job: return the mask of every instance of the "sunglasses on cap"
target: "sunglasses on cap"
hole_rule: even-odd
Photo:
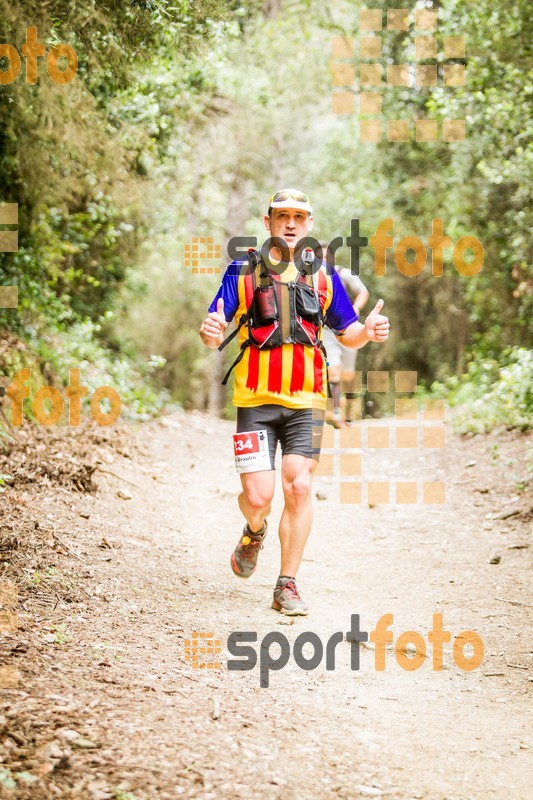
[[[312,214],[312,209],[308,195],[296,189],[287,189],[278,191],[270,198],[269,205],[269,212],[271,208],[290,208],[292,207],[307,211],[310,214]]]
[[[283,190],[276,193],[270,198],[269,205],[275,203],[292,199],[302,203],[310,203],[308,196],[304,193],[296,190]]]

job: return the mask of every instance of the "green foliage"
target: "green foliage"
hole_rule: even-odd
[[[88,415],[90,398],[96,389],[104,385],[113,387],[119,394],[122,406],[121,417],[134,420],[145,420],[162,408],[168,399],[168,393],[163,390],[157,391],[154,387],[154,373],[164,366],[164,359],[158,356],[153,356],[144,363],[140,359],[112,353],[99,342],[99,325],[88,320],[71,325],[67,332],[58,330],[48,332],[32,342],[32,349],[52,373],[58,377],[63,386],[69,385],[69,369],[76,368],[80,370],[80,384],[88,386],[89,393],[82,406],[84,413]],[[28,398],[25,408],[27,415],[31,417],[31,406]]]
[[[480,240],[486,253],[482,272],[472,278],[455,275],[449,253],[445,258],[445,278],[429,281],[425,275],[410,279],[394,274],[395,294],[406,314],[396,320],[398,339],[408,353],[417,352],[419,373],[427,380],[454,371],[461,375],[464,361],[481,356],[497,359],[508,345],[531,346],[532,284],[528,266],[531,262],[530,232],[533,222],[530,194],[533,181],[533,159],[531,113],[531,37],[526,24],[529,13],[525,0],[508,3],[501,0],[449,0],[424,4],[439,9],[439,25],[437,34],[439,74],[443,63],[443,36],[465,36],[466,45],[466,86],[453,89],[442,86],[387,90],[384,101],[388,118],[429,118],[438,120],[439,130],[445,118],[466,120],[466,141],[457,144],[412,142],[409,146],[384,142],[378,146],[383,170],[392,176],[390,193],[398,235],[410,232],[427,239],[432,217],[443,218],[446,233],[455,241],[461,236],[472,235]],[[384,36],[385,64],[402,63],[413,48],[411,34],[400,32]],[[387,0],[384,9],[398,5]]]
[[[0,768],[0,785],[9,790],[13,790],[17,788],[17,784],[13,779],[11,771],[7,768]]]
[[[361,235],[370,236],[381,219],[393,217],[395,242],[409,234],[427,241],[433,218],[440,217],[452,241],[469,234],[483,242],[486,264],[475,278],[459,276],[446,250],[443,278],[432,277],[429,265],[414,279],[401,275],[390,258],[385,277],[375,277],[372,248],[361,251],[361,273],[374,301],[382,296],[393,326],[390,339],[384,347],[369,346],[360,354],[360,369],[416,369],[421,386],[464,373],[466,362],[506,364],[508,347],[531,345],[532,284],[529,272],[533,159],[531,143],[531,36],[525,24],[529,11],[525,0],[447,0],[423,3],[439,9],[438,62],[442,74],[443,36],[466,36],[466,86],[454,89],[442,87],[384,88],[385,118],[422,118],[467,120],[465,143],[360,143],[357,115],[342,119],[331,114],[331,35],[359,35],[358,12],[363,2],[304,0],[295,3],[255,0],[152,0],[118,3],[21,0],[17,5],[0,0],[0,41],[23,44],[26,24],[35,24],[46,47],[65,41],[76,49],[80,65],[76,80],[64,88],[51,83],[40,60],[38,85],[29,87],[22,78],[0,89],[0,199],[19,203],[19,253],[0,255],[0,283],[19,285],[19,311],[0,309],[0,329],[12,331],[36,352],[31,369],[50,371],[65,385],[70,367],[81,365],[90,385],[113,384],[134,417],[142,418],[162,405],[157,391],[167,386],[171,399],[185,405],[206,406],[219,379],[217,361],[200,344],[197,331],[218,279],[192,275],[183,262],[184,247],[195,236],[210,236],[219,244],[238,234],[266,237],[261,221],[266,197],[282,185],[299,185],[311,195],[316,214],[315,235],[322,240],[348,235],[350,218],[361,219]],[[413,31],[383,31],[383,66],[414,59]],[[29,354],[0,354],[0,368],[12,371]],[[479,375],[457,380],[475,403]],[[149,367],[154,352],[166,361],[155,371]],[[381,0],[383,13],[398,6],[396,0]],[[338,250],[339,262],[348,264],[347,247]],[[218,406],[228,406],[222,393]]]
[[[499,428],[527,430],[533,426],[533,351],[516,347],[507,349],[503,355],[507,362],[503,367],[497,360],[481,358],[469,364],[467,374],[459,378],[453,375],[443,383],[434,383],[431,388],[433,396],[444,397],[451,406],[457,407],[453,413],[454,429],[460,433],[483,433]]]
[[[93,0],[87,3],[52,0],[44,5],[28,0],[15,4],[0,0],[0,41],[13,42],[20,51],[29,24],[34,24],[46,49],[62,41],[75,48],[79,63],[76,79],[65,87],[49,81],[43,59],[39,60],[37,85],[29,86],[24,79],[24,66],[17,81],[0,87],[0,201],[17,202],[19,207],[19,252],[0,254],[0,283],[19,286],[19,310],[0,309],[0,329],[11,331],[33,348],[41,362],[37,365],[30,357],[20,359],[35,372],[47,366],[64,385],[70,367],[84,367],[90,384],[109,383],[119,392],[129,415],[140,419],[160,408],[167,396],[154,388],[152,348],[139,360],[132,342],[119,328],[120,313],[132,297],[146,294],[145,284],[135,274],[141,245],[159,211],[153,192],[162,174],[174,174],[179,148],[173,135],[176,124],[200,130],[204,124],[203,115],[214,94],[213,76],[218,66],[213,56],[217,47],[223,48],[226,36],[238,30],[229,13],[248,19],[256,12],[252,2],[226,4],[220,0],[102,4]],[[6,371],[23,366],[3,353],[0,364]],[[32,374],[36,386],[42,385],[43,378]]]
[[[17,781],[21,784],[25,784],[26,786],[34,784],[38,782],[39,778],[28,771],[14,772],[8,768],[0,768],[0,786],[2,786],[9,791],[9,796],[13,796],[10,791],[18,789]]]
[[[68,633],[67,625],[64,622],[55,627],[51,627],[51,632],[55,634],[54,644],[63,645],[69,642],[71,637]]]

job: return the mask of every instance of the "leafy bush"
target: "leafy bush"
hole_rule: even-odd
[[[502,366],[495,360],[483,359],[469,363],[467,374],[459,378],[455,376],[448,379],[443,383],[434,383],[431,388],[431,395],[445,398],[451,407],[455,407],[452,416],[454,428],[458,433],[484,433],[499,428],[527,430],[533,426],[533,351],[523,348],[515,347],[506,349],[503,354],[508,363]]]
[[[24,401],[24,414],[27,419],[32,419],[32,397],[40,387],[49,384],[60,388],[69,385],[70,369],[80,369],[80,384],[89,388],[88,396],[82,401],[82,413],[87,419],[90,415],[90,399],[95,390],[101,386],[110,386],[117,391],[121,399],[121,418],[129,420],[146,420],[163,408],[169,400],[169,392],[155,388],[153,378],[154,372],[164,366],[165,360],[154,354],[146,363],[132,353],[113,353],[98,341],[100,325],[89,320],[73,324],[67,331],[58,328],[44,332],[33,331],[25,349],[20,351],[16,360],[10,359],[6,372],[11,379],[20,369],[27,368],[31,370],[30,386],[31,396]],[[15,350],[12,346],[9,351],[10,357]],[[66,408],[62,419],[67,420]],[[2,362],[0,351],[0,367]]]
[[[145,420],[162,408],[170,397],[166,391],[156,391],[151,380],[154,372],[164,365],[164,359],[153,355],[148,362],[142,362],[139,358],[133,359],[122,354],[113,354],[98,342],[99,324],[87,320],[71,326],[68,332],[58,331],[54,334],[50,334],[33,343],[33,349],[51,365],[53,371],[57,373],[66,386],[68,382],[70,368],[80,368],[80,382],[89,387],[89,396],[84,401],[88,408],[90,396],[99,386],[106,385],[112,386],[120,395],[122,406],[121,417],[132,420]]]

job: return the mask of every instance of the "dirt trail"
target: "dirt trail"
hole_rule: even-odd
[[[55,569],[29,570],[42,587],[19,604],[20,630],[3,636],[3,656],[8,650],[20,672],[20,686],[0,692],[2,763],[31,777],[17,778],[13,789],[0,767],[0,797],[153,800],[161,798],[359,798],[372,797],[433,800],[526,800],[532,777],[526,696],[531,685],[531,653],[526,640],[529,610],[526,500],[515,485],[524,455],[524,437],[507,435],[498,439],[451,440],[443,450],[364,452],[363,478],[446,481],[445,505],[340,505],[337,478],[316,478],[315,522],[298,581],[303,595],[311,606],[311,616],[290,623],[270,609],[272,585],[278,573],[279,549],[276,527],[281,507],[281,486],[277,488],[269,532],[256,574],[248,581],[238,581],[229,570],[229,555],[243,526],[236,502],[239,484],[230,453],[233,424],[191,413],[140,426],[135,433],[140,449],[137,459],[108,456],[96,496],[56,487],[19,491],[15,501],[33,506],[43,528],[52,524],[60,544]],[[360,671],[350,670],[350,645],[345,640],[336,647],[336,671],[299,669],[292,656],[284,670],[270,673],[270,687],[259,686],[259,670],[232,672],[226,668],[225,642],[231,631],[257,631],[256,652],[264,635],[277,630],[292,644],[301,631],[315,631],[325,643],[333,633],[349,631],[351,614],[360,614],[361,628],[370,631],[385,613],[392,613],[395,640],[402,631],[419,631],[426,640],[427,657],[418,671],[401,670],[393,650],[387,649],[385,672],[374,670],[374,650],[362,647]],[[476,631],[485,643],[485,661],[473,672],[462,671],[454,663],[451,644],[444,645],[444,671],[433,671],[427,632],[437,611],[454,637],[466,628]],[[222,642],[222,669],[200,670],[185,662],[184,644],[194,631],[213,632]],[[516,508],[521,511],[504,519],[489,519],[489,515]],[[46,600],[55,584],[62,599],[53,606]]]

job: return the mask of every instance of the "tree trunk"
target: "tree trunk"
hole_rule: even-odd
[[[453,304],[449,304],[449,310],[455,318],[457,323],[456,326],[456,375],[461,376],[464,372],[464,354],[467,338],[467,311],[458,308]]]
[[[263,16],[266,18],[274,18],[280,13],[281,9],[281,0],[263,0]]]
[[[221,412],[225,405],[226,389],[221,383],[224,376],[224,358],[223,353],[217,350],[213,350],[209,356],[211,368],[211,378],[209,386],[208,401],[208,413],[216,416],[220,416]]]

